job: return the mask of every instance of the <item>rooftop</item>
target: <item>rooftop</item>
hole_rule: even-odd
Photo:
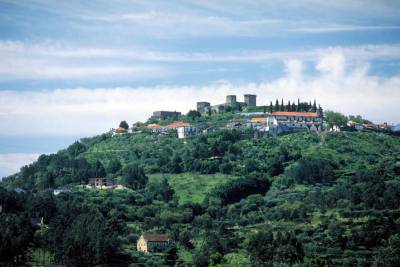
[[[173,122],[166,127],[173,128],[179,127],[192,126],[190,125],[192,124],[183,122],[177,121],[175,122]]]
[[[148,241],[162,241],[166,242],[170,240],[169,236],[164,234],[150,234],[146,233],[142,235],[145,240]]]
[[[279,111],[275,111],[277,112],[272,112],[272,115],[275,116],[289,116],[306,117],[318,117],[320,116],[316,113],[312,112],[293,112]]]
[[[251,123],[266,123],[266,118],[251,118]]]

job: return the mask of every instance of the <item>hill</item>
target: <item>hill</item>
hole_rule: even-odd
[[[18,254],[20,263],[42,264],[46,262],[76,266],[81,265],[88,266],[96,264],[162,266],[274,266],[398,266],[400,252],[400,138],[386,134],[369,132],[330,132],[319,135],[308,132],[298,133],[271,138],[255,139],[251,130],[223,130],[210,134],[196,136],[183,142],[173,136],[139,133],[114,136],[107,134],[84,139],[53,155],[42,155],[37,162],[22,168],[20,172],[5,179],[1,182],[0,201],[2,208],[0,219],[1,233],[0,262],[13,262]],[[135,251],[136,240],[142,232],[167,233],[173,240],[175,245],[163,253],[143,254]],[[128,188],[121,190],[84,189],[78,185],[87,183],[91,177],[111,177]],[[68,185],[72,192],[54,196],[52,189]],[[30,219],[44,217],[44,225],[38,226],[30,224]],[[11,190],[18,186],[27,192],[18,194]]]

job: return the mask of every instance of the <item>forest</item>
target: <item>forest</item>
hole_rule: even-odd
[[[174,136],[160,135],[143,132],[115,136],[104,134],[78,141],[54,154],[40,156],[36,162],[21,168],[20,172],[3,179],[0,185],[0,266],[51,266],[55,265],[78,266],[299,266],[400,266],[400,138],[382,133],[368,132],[325,132],[323,136],[308,132],[297,133],[274,137],[255,138],[251,129],[232,129],[193,137],[184,142]],[[144,232],[169,234],[174,242],[171,247],[160,253],[144,253],[136,251],[136,240]],[[125,186],[125,190],[107,190],[87,189],[80,187],[94,177],[110,177]],[[52,190],[67,186],[72,192],[54,195]],[[43,224],[32,223],[39,218],[43,218]]]

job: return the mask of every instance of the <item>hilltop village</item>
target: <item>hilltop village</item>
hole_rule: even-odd
[[[111,129],[112,134],[115,135],[147,131],[155,134],[176,134],[179,139],[183,139],[200,134],[205,134],[223,129],[252,129],[257,137],[268,136],[274,136],[291,133],[305,131],[321,132],[326,131],[383,131],[391,133],[398,133],[400,129],[399,125],[393,126],[384,123],[376,125],[358,116],[352,116],[346,117],[338,113],[330,112],[328,116],[324,116],[324,112],[321,106],[314,101],[304,102],[299,100],[285,103],[283,99],[271,102],[267,105],[257,106],[257,96],[253,94],[244,94],[243,98],[243,102],[238,101],[236,95],[227,95],[225,103],[222,103],[213,105],[209,102],[203,101],[196,103],[196,109],[191,110],[185,115],[177,111],[154,111],[151,117],[146,123],[138,122],[134,123],[131,128],[124,120],[117,129]]]
[[[276,100],[263,105],[257,105],[257,96],[247,94],[243,98],[229,95],[223,103],[198,102],[187,114],[174,110],[156,110],[146,122],[129,123],[122,121],[117,129],[95,136],[82,139],[55,153],[41,156],[33,163],[22,167],[20,172],[5,178],[0,182],[0,249],[0,257],[11,266],[204,266],[217,267],[240,266],[396,266],[385,263],[389,251],[393,251],[390,262],[398,262],[400,220],[400,140],[396,133],[398,126],[391,127],[387,124],[376,125],[359,116],[346,116],[339,113],[325,110],[315,101],[292,101]]]

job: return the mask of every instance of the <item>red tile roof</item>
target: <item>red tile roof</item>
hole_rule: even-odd
[[[272,115],[277,116],[287,116],[310,117],[319,117],[317,113],[311,112],[290,112],[282,111],[278,111],[276,112],[272,112]]]
[[[161,127],[161,126],[157,124],[151,124],[147,125],[147,128],[152,129],[162,128]]]
[[[251,123],[266,123],[266,118],[251,118]]]
[[[177,121],[175,122],[173,122],[166,127],[172,128],[183,127],[187,126],[191,126],[191,124],[183,122]]]

